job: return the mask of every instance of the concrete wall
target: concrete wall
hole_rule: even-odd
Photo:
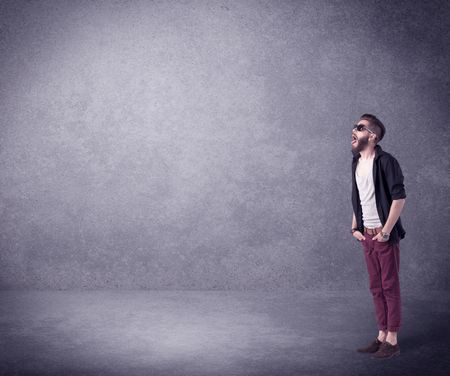
[[[401,218],[407,233],[401,244],[401,276],[404,289],[442,289],[450,285],[449,214],[449,31],[450,9],[447,1],[407,2],[325,1],[1,1],[0,169],[1,219],[0,288],[80,288],[235,289],[314,288],[347,289],[364,288],[368,283],[361,245],[348,233],[351,225],[351,126],[364,111],[376,114],[387,126],[387,135],[380,145],[397,158],[403,169],[408,200]]]

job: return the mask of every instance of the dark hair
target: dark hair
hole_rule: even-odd
[[[373,130],[377,135],[377,139],[376,143],[380,142],[383,138],[386,132],[385,126],[383,124],[375,115],[370,114],[366,113],[361,116],[360,119],[364,119],[369,121],[369,123],[373,129],[370,130]]]

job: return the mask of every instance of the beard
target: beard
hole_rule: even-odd
[[[352,144],[352,151],[353,155],[357,155],[360,152],[366,148],[369,142],[369,136],[365,136],[358,139],[355,147],[354,148]]]

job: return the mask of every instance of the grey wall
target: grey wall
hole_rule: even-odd
[[[334,1],[102,1],[1,1],[0,81],[1,153],[0,163],[1,221],[0,288],[70,288],[239,289],[308,288],[350,289],[363,287],[368,283],[361,245],[348,232],[351,225],[351,126],[363,112],[376,113],[387,126],[387,135],[380,145],[398,159],[404,172],[407,198],[402,220],[407,233],[401,244],[401,276],[404,289],[423,290],[450,286],[449,213],[449,32],[450,7],[446,1],[408,2]]]

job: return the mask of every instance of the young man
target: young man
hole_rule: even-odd
[[[375,116],[370,114],[363,114],[352,130],[352,197],[353,215],[351,232],[356,239],[362,243],[366,263],[369,276],[369,285],[373,298],[376,320],[379,332],[377,337],[366,347],[358,348],[357,352],[374,353],[374,358],[388,358],[400,354],[400,349],[397,340],[397,334],[401,325],[401,306],[399,276],[399,240],[404,238],[406,233],[401,222],[400,215],[404,206],[406,196],[402,171],[398,162],[391,154],[384,151],[378,143],[382,140],[385,134],[385,128],[381,121]]]

